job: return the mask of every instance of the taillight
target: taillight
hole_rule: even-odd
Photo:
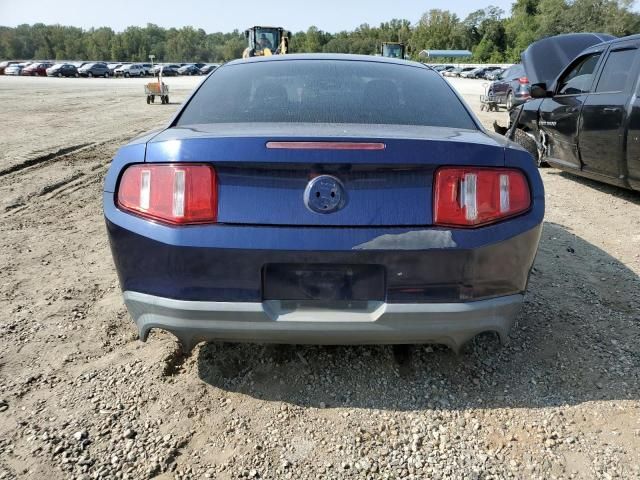
[[[520,170],[500,168],[446,167],[437,170],[434,183],[434,224],[441,226],[472,227],[489,224],[521,213],[529,209],[531,202],[529,186],[524,174]]]
[[[215,171],[210,165],[180,164],[138,164],[127,168],[121,178],[117,193],[117,204],[120,209],[162,222],[179,225],[215,222],[217,217],[217,180]]]
[[[528,84],[529,82],[528,77],[520,77],[518,80],[520,84]]]

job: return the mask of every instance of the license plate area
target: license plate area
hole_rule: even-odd
[[[262,288],[264,300],[329,302],[378,301],[385,301],[385,268],[380,265],[311,264],[268,264],[263,267],[263,277]]]

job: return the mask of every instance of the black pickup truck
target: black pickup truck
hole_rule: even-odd
[[[523,64],[532,85],[531,92],[532,100],[511,111],[511,121],[507,135],[528,149],[540,165],[547,164],[576,174],[634,190],[640,190],[640,35],[618,38],[603,34],[582,33],[561,35],[544,39],[530,45],[522,55]]]

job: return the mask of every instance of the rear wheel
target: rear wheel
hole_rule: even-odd
[[[127,78],[131,75],[129,73],[125,73],[124,76],[126,78]]]
[[[58,72],[57,75],[58,78],[61,78],[62,77],[62,73]]]
[[[94,75],[90,72],[87,73],[88,78],[92,78],[93,76]]]
[[[109,78],[109,73],[105,73],[104,76],[104,78]]]
[[[506,101],[506,107],[509,111],[512,109],[514,105],[513,106],[514,97],[513,92],[510,91],[507,96]]]
[[[77,78],[79,77],[79,75],[76,71],[76,73],[74,73],[74,77]]]

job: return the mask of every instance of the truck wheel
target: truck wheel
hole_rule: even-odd
[[[534,139],[521,129],[516,129],[514,133],[514,141],[521,146],[531,154],[537,167],[541,166],[540,158],[538,152],[537,145]]]

